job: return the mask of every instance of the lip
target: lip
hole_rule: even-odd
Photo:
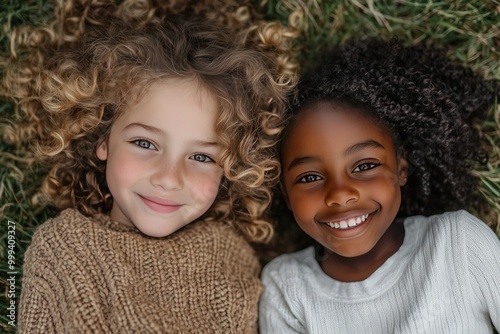
[[[144,204],[145,204],[152,210],[159,213],[171,213],[176,211],[182,207],[183,205],[173,201],[152,196],[145,196],[137,194]]]
[[[341,238],[348,238],[355,237],[362,233],[367,228],[373,217],[376,211],[357,211],[355,212],[349,212],[348,214],[336,215],[327,219],[317,220],[317,223],[323,228],[327,230],[337,236]],[[366,219],[360,223],[354,226],[345,228],[343,229],[330,227],[327,223],[330,222],[334,223],[338,223],[342,221],[347,221],[351,219],[363,216],[364,215],[369,215]]]

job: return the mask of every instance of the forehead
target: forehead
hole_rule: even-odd
[[[173,78],[152,84],[139,101],[130,105],[124,112],[117,121],[118,123],[142,122],[160,129],[172,131],[177,129],[190,130],[185,135],[192,135],[198,132],[214,131],[216,118],[218,114],[218,105],[217,100],[213,93],[201,84],[198,80],[192,79],[184,79]]]
[[[216,143],[219,139],[216,127],[217,118],[219,113],[219,104],[211,91],[200,85],[198,81],[193,79],[170,79],[152,84],[138,102],[126,107],[120,115],[112,124],[110,133],[111,137],[122,136],[126,137],[139,135],[144,136],[144,128],[149,135],[155,134],[155,139],[164,139],[171,142],[175,140],[179,145],[183,143],[203,142]]]
[[[358,108],[350,106],[346,104],[334,104],[328,101],[321,101],[303,107],[292,124],[290,129],[285,137],[282,148],[282,157],[292,156],[305,156],[320,150],[326,150],[327,152],[342,151],[355,144],[370,140],[374,140],[381,143],[386,148],[394,149],[393,141],[389,132]]]

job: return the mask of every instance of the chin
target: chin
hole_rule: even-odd
[[[166,231],[162,230],[149,229],[139,228],[138,226],[138,228],[141,233],[150,237],[159,238],[165,237],[170,235],[178,230],[178,229]]]
[[[370,252],[371,248],[370,247],[353,249],[340,249],[332,250],[332,248],[327,248],[330,252],[334,253],[339,256],[346,258],[353,258],[362,256]]]

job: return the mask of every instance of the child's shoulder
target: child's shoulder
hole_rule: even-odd
[[[275,258],[265,265],[262,275],[263,277],[267,276],[294,277],[298,277],[299,272],[304,272],[304,270],[315,270],[316,265],[315,254],[315,248],[311,246],[302,250],[292,253],[281,255]]]
[[[476,231],[486,231],[491,230],[485,223],[475,216],[464,210],[460,210],[456,211],[451,211],[430,216],[414,216],[409,218],[407,225],[417,225],[423,228],[427,228],[435,230],[445,230],[450,233],[454,233],[473,230]]]
[[[72,234],[81,235],[82,231],[89,229],[93,225],[98,224],[98,219],[85,216],[77,210],[71,209],[65,209],[56,216],[47,220],[36,229],[34,236],[42,235],[47,236],[51,235],[55,236],[60,235],[64,235],[68,236]]]
[[[53,264],[61,261],[67,263],[80,263],[76,259],[83,254],[88,254],[91,250],[92,246],[89,242],[89,236],[98,234],[92,226],[98,226],[96,219],[87,217],[75,210],[71,209],[66,209],[54,218],[49,219],[38,227],[33,235],[31,242],[25,254],[25,271],[37,263],[45,263],[48,261]]]
[[[222,262],[231,259],[238,258],[239,264],[246,264],[251,263],[253,265],[258,262],[256,254],[251,245],[237,228],[225,222],[213,221],[197,221],[189,224],[184,228],[172,234],[168,238],[173,245],[183,245],[180,247],[188,247],[192,249],[199,249],[199,251],[204,253],[211,258],[218,257]]]
[[[65,227],[69,225],[80,225],[87,222],[92,219],[87,217],[86,217],[78,211],[73,209],[65,209],[56,216],[47,220],[36,229],[36,233],[40,233],[42,231],[45,233]]]
[[[484,225],[484,223],[478,218],[472,214],[465,210],[458,210],[456,211],[450,211],[435,215],[430,217],[432,219],[441,221],[445,223],[454,224],[463,222],[467,222],[471,224],[477,224]]]
[[[73,209],[65,209],[55,217],[49,219],[39,226],[36,229],[31,242],[31,249],[39,245],[50,245],[53,247],[57,247],[66,244],[70,245],[80,243],[91,230],[94,229],[93,225],[98,225],[96,219],[85,216],[78,211]]]
[[[480,244],[487,240],[494,243],[498,242],[498,238],[490,227],[480,219],[465,210],[459,210],[457,211],[452,211],[427,217],[423,216],[415,216],[408,218],[405,224],[405,228],[409,234],[418,234],[430,236],[436,241],[441,240],[452,240],[456,243],[471,245],[474,244]]]

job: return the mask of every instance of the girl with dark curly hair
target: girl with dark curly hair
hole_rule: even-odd
[[[16,102],[20,122],[6,129],[22,143],[23,134],[38,141],[38,156],[49,168],[43,190],[61,213],[38,228],[25,255],[18,329],[20,333],[249,333],[257,331],[257,309],[261,288],[258,260],[249,242],[264,242],[272,236],[272,225],[264,212],[271,200],[271,188],[278,180],[278,159],[276,147],[288,93],[296,79],[295,65],[287,57],[287,49],[294,34],[277,23],[261,21],[234,30],[227,24],[191,16],[189,20],[173,15],[159,18],[153,9],[140,18],[125,10],[128,2],[86,2],[89,7],[77,13],[89,16],[75,25],[76,20],[62,20],[47,27],[26,30],[13,39],[12,49],[17,51],[5,72],[2,93]],[[77,1],[66,1],[60,11],[75,9]]]
[[[484,162],[480,139],[472,124],[484,118],[487,110],[498,96],[498,83],[488,81],[459,65],[451,63],[440,48],[420,46],[404,48],[394,39],[387,43],[379,40],[351,41],[329,53],[325,62],[310,76],[299,84],[298,95],[280,145],[283,199],[302,230],[319,244],[275,259],[264,268],[262,277],[265,288],[260,304],[260,330],[265,333],[492,333],[492,323],[500,329],[500,242],[491,229],[480,220],[465,211],[449,211],[480,203],[476,188],[478,181],[470,174],[474,162]]]

